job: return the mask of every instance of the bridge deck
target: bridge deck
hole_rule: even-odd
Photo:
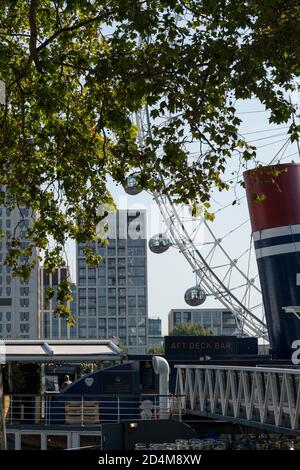
[[[272,431],[285,432],[289,434],[300,435],[300,369],[292,368],[208,365],[176,365],[177,372],[176,395],[183,395],[185,401],[184,406],[187,413],[217,419],[221,419]]]

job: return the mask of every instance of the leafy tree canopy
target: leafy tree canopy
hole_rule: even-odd
[[[178,336],[211,336],[213,332],[209,329],[200,324],[194,324],[186,322],[176,325],[171,333],[171,335]]]
[[[6,83],[6,104],[0,107],[0,184],[7,187],[9,195],[6,205],[30,207],[37,216],[26,237],[45,252],[45,268],[52,270],[60,264],[66,239],[71,238],[83,242],[96,239],[95,227],[100,217],[96,210],[100,204],[113,204],[107,185],[107,175],[122,185],[129,172],[138,170],[142,187],[149,190],[167,191],[177,201],[204,205],[208,216],[210,189],[216,186],[221,190],[229,186],[221,177],[233,153],[239,153],[243,163],[255,158],[255,148],[246,143],[238,131],[241,120],[236,113],[235,100],[257,97],[271,114],[270,121],[276,123],[287,122],[295,110],[286,98],[300,72],[299,20],[300,8],[298,0],[234,0],[105,1],[101,0],[2,0],[0,4],[0,79]],[[15,231],[7,261],[12,265],[14,274],[27,278],[32,267],[29,261],[20,266],[20,255],[30,256],[32,245],[24,246]],[[145,105],[149,105],[152,133],[146,137],[143,147],[139,145],[136,126],[132,122],[132,114]],[[199,141],[199,158],[190,164],[188,145],[190,141]],[[293,124],[290,129],[291,139],[296,139],[299,128]],[[87,249],[88,261],[98,263],[98,259]],[[65,286],[61,294],[62,299],[70,294]],[[165,188],[157,175],[162,175],[167,182]],[[61,301],[62,314],[68,314]],[[5,201],[1,192],[0,203]]]
[[[150,348],[149,347],[148,354],[152,354],[157,355],[164,354],[164,347],[163,345],[161,346],[154,346]]]

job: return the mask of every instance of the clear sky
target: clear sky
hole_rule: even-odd
[[[167,315],[171,308],[186,308],[184,297],[185,290],[195,284],[195,276],[187,262],[177,249],[172,247],[166,253],[158,255],[148,250],[148,309],[150,317],[160,317],[163,322],[163,333],[167,333]],[[287,123],[277,127],[268,123],[268,116],[262,104],[254,100],[239,103],[238,107],[239,117],[244,119],[240,129],[243,134],[258,147],[258,153],[259,159],[266,163],[271,162],[275,155],[279,152],[273,163],[277,162],[279,158],[284,162],[299,161],[296,144],[290,144],[280,152],[280,150],[286,141]],[[248,221],[248,212],[242,188],[238,188],[236,193],[232,190],[227,193],[214,193],[212,204],[214,211],[218,211],[215,222],[211,224],[213,232],[219,237],[224,238],[224,245],[233,259],[238,258],[249,246],[251,231]],[[143,192],[136,196],[128,196],[122,188],[118,187],[110,180],[109,187],[119,208],[147,208],[148,235],[150,236],[160,232],[162,225],[158,208],[150,194]],[[75,245],[71,242],[67,251],[73,279],[76,280],[75,261]],[[228,174],[237,170],[237,160],[233,158],[228,167]],[[212,299],[208,298],[202,307],[222,306]],[[255,259],[252,259],[252,276],[256,275],[256,266]],[[233,206],[229,205],[237,198],[242,198],[239,204]],[[293,103],[299,103],[299,95],[292,96]],[[241,269],[246,269],[246,264],[241,260]],[[229,204],[228,208],[223,210],[219,209]],[[234,229],[243,224],[238,230]]]

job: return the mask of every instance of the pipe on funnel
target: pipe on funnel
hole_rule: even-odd
[[[154,371],[159,377],[159,415],[160,419],[169,419],[169,379],[170,369],[169,364],[166,359],[160,356],[152,356],[152,362]]]

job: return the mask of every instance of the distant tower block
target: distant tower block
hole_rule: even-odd
[[[298,284],[300,269],[300,164],[281,164],[248,171],[244,173],[244,178],[251,221],[255,249],[265,309],[271,348],[277,358],[291,358],[291,346],[293,341],[300,338],[300,322],[294,315],[285,312],[284,307],[300,305],[300,288]]]

